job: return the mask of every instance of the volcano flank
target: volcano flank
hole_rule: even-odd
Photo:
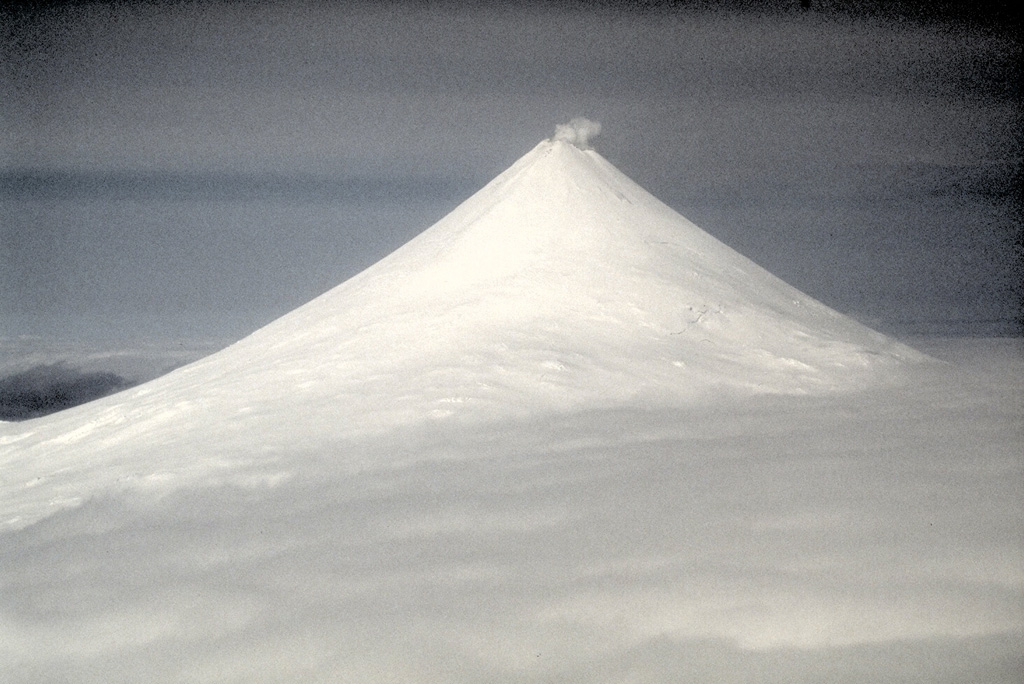
[[[136,454],[194,453],[230,459],[241,453],[322,450],[322,446],[417,425],[471,424],[630,406],[676,406],[740,396],[822,394],[858,390],[886,380],[904,362],[926,358],[807,297],[705,232],[642,189],[593,150],[557,136],[538,145],[439,222],[377,264],[222,351],[134,389],[48,417],[0,428],[0,444],[27,458],[45,458],[49,464],[128,464]]]

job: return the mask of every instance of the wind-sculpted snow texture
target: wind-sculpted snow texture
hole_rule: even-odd
[[[225,350],[131,390],[58,414],[0,428],[0,680],[102,682],[680,682],[1011,682],[1019,680],[1024,617],[1020,346],[940,363],[873,332],[796,291],[704,233],[620,174],[594,151],[547,140],[436,225],[377,265]]]

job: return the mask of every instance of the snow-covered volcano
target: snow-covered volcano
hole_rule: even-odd
[[[300,448],[425,422],[475,422],[624,405],[673,405],[741,393],[819,393],[861,387],[886,375],[901,361],[921,356],[806,296],[710,236],[631,181],[596,152],[556,138],[541,143],[442,220],[374,266],[224,350],[138,388],[47,418],[3,427],[4,446],[57,463],[63,456],[81,463],[85,453],[111,455],[191,451],[207,455]]]
[[[886,383],[903,361],[924,357],[816,303],[721,244],[636,186],[595,153],[557,139],[543,143],[442,221],[374,267],[219,353],[129,391],[41,419],[0,425],[0,682],[104,682],[547,682],[1020,681],[1024,586],[1020,345],[931,346],[950,362],[920,363]]]
[[[825,391],[864,382],[864,373],[915,353],[815,302],[707,234],[635,184],[595,152],[558,140],[544,141],[433,227],[373,267],[257,332],[225,352],[181,373],[200,377],[206,386],[223,383],[246,391],[245,403],[274,401],[279,394],[314,395],[339,410],[354,401],[400,420],[473,412],[478,407],[503,413],[575,408],[636,398],[681,399],[718,391],[785,393]]]
[[[429,230],[365,272],[252,335],[209,364],[204,372],[223,372],[225,377],[251,376],[250,387],[273,375],[286,386],[321,394],[326,402],[349,395],[376,398],[387,411],[408,411],[408,418],[454,414],[478,405],[528,413],[538,409],[570,409],[637,398],[680,399],[717,391],[784,393],[824,391],[863,382],[864,373],[914,353],[821,305],[711,237],[628,179],[596,152],[553,139],[545,141]]]

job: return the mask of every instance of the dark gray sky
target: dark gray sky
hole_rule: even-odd
[[[341,282],[422,231],[574,115],[600,120],[605,130],[594,146],[624,172],[705,229],[810,295],[886,332],[1019,332],[1021,213],[1014,196],[1021,170],[1020,44],[1015,30],[983,3],[972,16],[932,15],[908,4],[882,13],[856,4],[816,1],[808,12],[781,0],[756,10],[610,4],[600,11],[575,3],[524,6],[435,4],[217,3],[62,4],[6,13],[0,103],[0,338],[231,338],[241,336]]]

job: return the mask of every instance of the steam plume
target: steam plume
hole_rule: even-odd
[[[599,134],[601,130],[601,123],[582,117],[575,117],[569,123],[557,125],[553,139],[568,142],[581,149],[590,149],[589,139]]]

